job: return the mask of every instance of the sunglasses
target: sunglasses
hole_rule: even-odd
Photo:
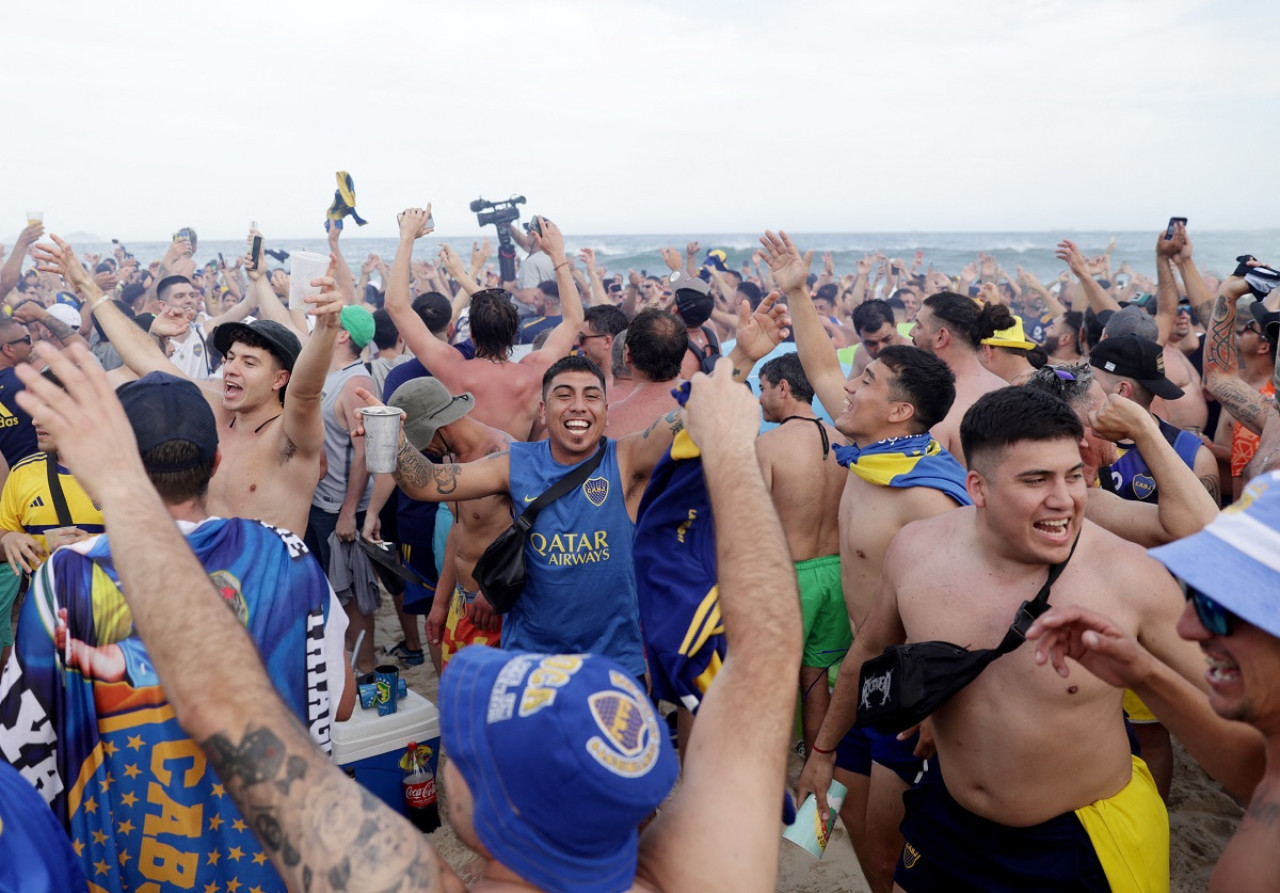
[[[1212,635],[1222,637],[1231,635],[1238,617],[1198,589],[1183,582],[1186,599],[1192,603],[1199,622]]]
[[[29,334],[19,338],[4,343],[7,345],[14,345],[20,343],[26,343],[29,347],[32,343],[32,338]]]
[[[1077,377],[1071,372],[1064,368],[1056,366],[1049,366],[1060,380],[1075,382]]]
[[[608,333],[603,334],[579,335],[576,342],[580,347],[583,343],[592,339],[608,337]]]
[[[1262,334],[1260,329],[1255,321],[1251,321],[1236,330],[1236,335],[1241,335],[1247,332],[1251,332],[1258,335]]]

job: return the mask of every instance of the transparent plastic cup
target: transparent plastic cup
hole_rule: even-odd
[[[325,275],[329,264],[329,256],[309,252],[295,251],[290,253],[290,275],[289,310],[308,310],[308,305],[303,301],[307,297],[319,294],[320,288],[310,285],[311,281]]]

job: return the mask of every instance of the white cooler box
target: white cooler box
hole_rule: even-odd
[[[429,762],[432,773],[438,776],[440,737],[438,710],[435,705],[410,689],[397,703],[397,713],[379,717],[376,708],[364,709],[357,704],[349,721],[332,723],[332,757],[334,762],[360,784],[401,814],[405,812],[402,776],[399,761],[406,752],[408,743],[413,741],[431,748]]]

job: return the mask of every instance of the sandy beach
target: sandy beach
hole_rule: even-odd
[[[1171,890],[1175,893],[1190,893],[1206,889],[1212,868],[1243,813],[1240,807],[1194,763],[1175,742],[1176,769],[1170,801],[1171,831]],[[807,852],[779,838],[780,866],[777,893],[863,893],[868,890],[844,829],[838,824],[823,860],[814,860]],[[473,855],[459,841],[447,824],[430,836],[435,847],[466,882],[474,880],[479,866]],[[420,667],[401,667],[407,686],[435,703],[437,698],[438,677],[429,660]],[[390,598],[384,598],[377,619],[377,648],[394,645],[402,637]],[[801,760],[793,756],[789,765],[789,782],[794,783],[801,769]]]

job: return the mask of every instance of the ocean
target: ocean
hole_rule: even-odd
[[[1155,232],[1060,231],[1046,232],[791,233],[800,250],[815,249],[813,272],[821,272],[821,253],[830,252],[838,275],[852,271],[864,254],[877,251],[910,263],[918,250],[922,255],[922,271],[930,266],[953,275],[983,251],[994,255],[999,265],[1014,276],[1019,265],[1044,280],[1056,277],[1065,267],[1054,255],[1056,243],[1066,237],[1076,242],[1087,257],[1102,253],[1114,236],[1113,270],[1126,261],[1136,272],[1154,277]],[[686,243],[695,239],[701,246],[700,255],[710,248],[724,248],[735,270],[759,247],[757,234],[707,234],[607,235],[566,235],[566,248],[573,254],[583,247],[593,247],[599,262],[614,274],[632,269],[657,274],[667,270],[658,251],[670,245],[683,254]],[[1235,256],[1247,253],[1265,261],[1280,259],[1280,229],[1190,232],[1200,271],[1224,277],[1235,267]],[[344,233],[341,245],[354,272],[369,253],[378,253],[389,265],[398,243],[395,239],[361,238],[356,231]],[[439,243],[448,242],[466,261],[475,235],[454,238],[429,236],[418,241],[415,259],[434,259]],[[220,251],[228,259],[245,251],[244,241],[199,240],[195,257],[200,264],[216,259]],[[327,252],[324,235],[312,238],[291,238],[268,242],[267,248]],[[127,249],[145,263],[163,256],[167,242],[126,243]],[[112,244],[92,239],[72,242],[78,252],[109,254]],[[486,233],[495,247],[490,263],[496,267],[496,239],[492,227]],[[268,259],[271,268],[279,265],[274,259]]]

